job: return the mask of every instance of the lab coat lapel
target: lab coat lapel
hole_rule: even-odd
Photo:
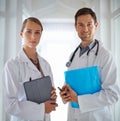
[[[19,56],[19,60],[22,62],[24,62],[28,64],[28,67],[35,71],[39,71],[38,70],[28,57],[26,55],[24,51],[23,52],[23,48],[21,52],[20,50]]]
[[[28,63],[29,68],[33,69],[34,71],[38,71],[38,70],[33,63],[29,60]]]

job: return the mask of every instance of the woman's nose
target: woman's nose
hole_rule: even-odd
[[[36,34],[32,33],[31,38],[34,39],[35,39],[35,35]]]

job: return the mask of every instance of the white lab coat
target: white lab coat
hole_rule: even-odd
[[[10,59],[6,64],[3,73],[3,100],[5,109],[11,116],[11,121],[50,121],[50,116],[49,114],[45,114],[45,108],[44,103],[40,104],[39,104],[32,102],[26,100],[26,97],[23,85],[24,82],[29,81],[29,78],[35,79],[41,77],[41,75],[37,68],[34,65],[28,58],[24,52],[22,49],[15,59]],[[45,76],[48,75],[51,77],[52,83],[53,85],[53,78],[50,66],[48,63],[46,63],[48,62],[38,55],[38,58],[42,69]]]
[[[81,108],[72,108],[70,104],[69,103],[68,112],[68,120],[66,121],[114,121],[114,118],[112,110],[112,105],[116,103],[118,100],[119,95],[120,97],[120,89],[116,80],[117,76],[116,74],[117,74],[116,66],[111,55],[103,46],[101,42],[99,42],[99,51],[97,57],[95,57],[95,51],[96,53],[97,44],[90,52],[88,57],[86,53],[84,53],[80,58],[79,56],[80,50],[79,48],[75,55],[75,56],[71,65],[68,69],[69,70],[86,67],[93,66],[93,65],[96,66],[96,64],[99,68],[101,79],[101,91],[93,94],[79,95],[78,98],[78,103],[80,107]]]

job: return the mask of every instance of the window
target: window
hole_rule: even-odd
[[[120,15],[116,17],[114,17],[116,18],[112,20],[112,27],[113,25],[112,29],[113,27],[112,32],[112,37],[113,35],[112,40],[112,46],[113,52],[115,56],[115,60],[118,68],[118,79],[120,85],[120,62],[119,64],[120,60],[120,56],[119,51],[120,53],[120,46],[119,48],[120,43],[120,39],[119,41],[120,36],[119,32],[120,24],[119,26],[120,20]],[[120,119],[120,114],[119,116],[120,108],[117,107],[120,107],[120,101],[116,104],[115,109],[115,121],[119,121]]]
[[[55,23],[54,19],[53,22],[54,23],[46,23],[43,25],[44,29],[44,30],[42,34],[42,39],[41,37],[40,43],[38,47],[38,50],[41,56],[43,57],[50,63],[54,78],[54,83],[56,88],[57,96],[58,94],[57,102],[59,106],[57,108],[55,112],[52,112],[51,119],[51,120],[56,121],[59,119],[61,119],[61,121],[66,121],[67,119],[67,104],[63,104],[63,103],[59,95],[59,90],[57,90],[57,86],[62,87],[64,83],[65,79],[64,78],[64,71],[66,70],[66,66],[65,65],[69,58],[70,54],[75,48],[79,41],[75,36],[76,33],[74,29],[74,25],[73,23],[69,23],[69,21],[65,23]],[[42,23],[44,23],[43,21]]]
[[[120,53],[120,46],[119,48],[120,42],[120,33],[119,35],[120,23],[119,25],[120,21],[120,1],[118,0],[111,0],[111,9],[112,7],[111,12],[112,10],[111,18],[112,30],[111,28],[112,36],[112,44],[111,48],[112,46],[112,51],[114,55],[115,59],[118,69],[118,78],[117,78],[119,82],[119,86],[120,84],[120,56],[119,51]],[[115,106],[115,121],[120,121],[120,117],[119,113],[120,111],[120,100]]]
[[[119,7],[120,9],[120,0],[111,0],[111,5],[112,11],[114,11],[118,9]]]
[[[4,17],[5,11],[5,0],[4,1],[2,0],[0,2],[0,29],[1,27],[0,32],[0,50],[1,48],[0,55],[0,97],[2,97],[2,89],[1,84],[2,86],[2,80],[1,82],[2,78],[2,70],[4,62],[4,48],[5,34],[5,15]],[[3,117],[2,113],[2,110],[0,110],[0,120],[2,120],[2,115]],[[0,109],[2,109],[2,100],[0,100]]]

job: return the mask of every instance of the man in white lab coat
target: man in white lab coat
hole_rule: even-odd
[[[70,103],[69,103],[68,112],[68,117],[67,121],[114,121],[114,118],[112,110],[112,106],[118,101],[120,94],[120,90],[118,86],[117,79],[117,71],[115,63],[111,54],[108,50],[104,48],[102,42],[95,39],[94,36],[95,31],[98,26],[98,24],[96,16],[94,12],[94,11],[89,8],[83,8],[78,10],[75,16],[75,27],[79,37],[81,40],[81,42],[79,46],[72,55],[69,62],[68,64],[67,62],[68,70],[72,70],[86,67],[97,66],[99,70],[101,85],[101,89],[100,91],[93,94],[89,94],[79,95],[68,85],[67,84],[62,87],[62,91],[60,93],[61,97],[64,102],[77,102],[79,106],[79,108],[73,108]]]

